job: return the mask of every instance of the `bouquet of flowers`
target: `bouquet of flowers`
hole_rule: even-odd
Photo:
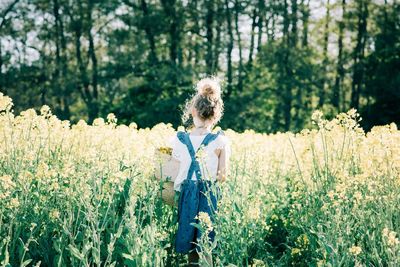
[[[163,201],[167,204],[172,206],[176,206],[177,202],[177,196],[174,190],[174,181],[178,174],[179,168],[179,161],[178,161],[172,157],[172,148],[168,147],[158,147],[155,152],[155,175],[156,179],[160,181],[160,193]]]

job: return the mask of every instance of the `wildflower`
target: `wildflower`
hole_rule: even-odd
[[[8,206],[12,209],[13,208],[18,208],[20,205],[20,203],[18,199],[16,198],[12,198],[10,201],[10,206]]]
[[[329,191],[327,194],[328,196],[331,200],[334,199],[335,193],[333,190]]]
[[[354,193],[354,199],[359,202],[361,199],[362,201],[362,196],[361,192],[358,191]]]
[[[320,110],[315,110],[313,113],[311,118],[314,124],[317,124],[322,120],[323,114]]]
[[[393,231],[389,233],[388,240],[388,245],[393,247],[399,244],[399,240],[400,239],[396,238],[396,232],[393,232]]]
[[[51,114],[50,107],[47,105],[43,105],[40,110],[40,114],[43,116],[49,115]]]
[[[398,245],[400,242],[398,238],[396,237],[397,233],[393,231],[391,231],[387,228],[384,228],[382,232],[382,235],[383,239],[387,241],[387,243],[390,247],[394,247]]]
[[[387,237],[389,232],[389,229],[385,227],[382,232],[382,236],[385,237]]]
[[[264,262],[261,260],[257,259],[253,259],[253,263],[252,263],[251,267],[257,267],[266,266]]]
[[[357,246],[355,246],[353,245],[350,249],[349,247],[349,252],[355,256],[359,255],[362,251],[361,247]]]
[[[297,239],[296,242],[296,245],[297,243],[300,247],[304,247],[305,248],[309,246],[310,242],[307,235],[305,234],[300,235]]]
[[[257,220],[260,216],[260,211],[259,204],[254,204],[256,205],[251,205],[249,208],[248,212],[248,216],[250,220]]]
[[[50,169],[48,165],[44,162],[40,162],[38,165],[36,172],[36,178],[40,180],[42,178],[44,178],[49,177],[50,171],[49,171]]]
[[[93,125],[94,126],[104,126],[105,124],[105,122],[103,118],[96,118],[95,120],[94,118]]]
[[[83,119],[79,120],[77,124],[72,127],[75,128],[79,130],[83,130],[87,127],[87,123],[83,120],[81,120]]]
[[[205,150],[203,144],[198,150],[196,153],[196,160],[200,162],[204,162],[206,160],[207,156],[207,154]]]
[[[271,220],[277,220],[280,218],[275,214],[274,213],[271,217]]]
[[[354,118],[358,116],[357,110],[353,108],[351,109],[346,113],[350,116],[348,117]]]
[[[0,184],[3,189],[3,190],[7,191],[11,190],[15,187],[15,183],[12,181],[12,177],[9,175],[2,175],[4,176],[0,176]]]
[[[398,130],[397,125],[393,122],[392,122],[389,127],[391,132],[393,132],[393,133],[397,131]]]
[[[298,248],[292,248],[291,251],[291,255],[293,256],[299,254],[297,255],[301,255],[301,250]]]
[[[3,95],[4,94],[0,92],[0,112],[3,111],[10,111],[13,105],[12,100],[10,97]]]
[[[38,225],[36,223],[31,223],[30,231],[31,231]]]
[[[198,216],[194,217],[200,221],[201,225],[205,226],[207,231],[212,231],[213,229],[211,220],[208,214],[209,213],[204,212],[200,212],[199,211]]]
[[[160,153],[165,154],[172,155],[172,148],[170,147],[160,147],[157,149]]]
[[[60,212],[58,210],[54,209],[50,212],[49,216],[52,220],[56,220],[59,219],[60,215]]]
[[[109,113],[107,116],[107,121],[110,123],[116,123],[117,121],[117,119],[114,113]]]
[[[158,240],[166,240],[168,237],[168,233],[165,231],[158,232],[158,230],[155,234],[155,238]]]
[[[137,129],[138,126],[137,125],[135,122],[131,122],[129,125],[129,128],[132,129]]]

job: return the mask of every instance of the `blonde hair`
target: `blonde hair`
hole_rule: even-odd
[[[220,80],[215,77],[210,77],[201,79],[197,82],[195,87],[197,92],[186,102],[182,118],[182,123],[187,124],[189,120],[192,120],[192,109],[195,108],[197,112],[200,119],[204,121],[208,120],[212,121],[213,126],[214,125],[219,122],[223,114],[224,106],[221,96],[221,89]]]

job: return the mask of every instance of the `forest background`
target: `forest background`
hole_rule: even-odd
[[[367,131],[374,125],[400,122],[400,3],[396,0],[195,0],[187,1],[165,0],[0,0],[0,91],[13,99],[16,113],[31,107],[39,108],[47,104],[59,118],[76,122],[82,118],[88,121],[114,113],[120,123],[136,122],[139,127],[151,127],[160,122],[172,123],[175,127],[181,124],[179,112],[188,96],[192,94],[195,81],[207,75],[216,75],[223,78],[223,95],[226,107],[220,126],[240,131],[250,128],[260,132],[299,131],[311,123],[310,117],[313,110],[320,109],[329,117],[355,107],[364,119],[360,123]]]

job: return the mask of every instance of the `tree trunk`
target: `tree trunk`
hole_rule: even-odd
[[[263,24],[265,12],[265,7],[264,0],[259,0],[258,5],[259,12],[258,17],[257,27],[258,27],[257,49],[257,53],[259,53],[261,51],[262,45]]]
[[[297,29],[298,17],[297,13],[298,11],[298,7],[297,0],[292,0],[291,5],[291,22],[292,26],[291,31],[291,47],[296,47],[297,45],[297,41],[298,37],[297,34]]]
[[[165,13],[167,17],[169,20],[169,34],[170,40],[169,42],[170,46],[169,51],[170,57],[170,61],[174,66],[177,62],[179,45],[180,41],[180,35],[179,26],[176,7],[176,0],[161,0],[162,5]]]
[[[16,5],[19,1],[20,0],[14,0],[14,1],[10,3],[3,13],[1,14],[0,33],[2,29],[6,22],[6,17],[9,12],[11,12]],[[0,90],[6,94],[7,94],[6,88],[5,87],[3,88],[4,84],[3,86],[2,68],[4,63],[3,60],[2,54],[2,50],[1,41],[0,44]],[[1,38],[1,34],[0,36]]]
[[[353,53],[353,58],[354,62],[353,67],[353,76],[351,96],[351,106],[356,109],[360,108],[359,107],[359,100],[361,92],[363,82],[364,64],[364,57],[366,38],[367,31],[368,3],[363,0],[358,0],[358,8],[357,41],[356,46]]]
[[[79,86],[81,95],[84,102],[85,102],[87,106],[91,100],[91,97],[89,89],[89,81],[86,70],[86,67],[83,61],[81,50],[81,40],[80,40],[82,36],[82,15],[82,6],[80,2],[80,1],[77,2],[80,4],[79,8],[81,12],[80,11],[80,16],[77,20],[73,20],[73,18],[72,14],[70,15],[73,25],[75,37],[75,51],[80,78],[80,82]]]
[[[93,37],[91,32],[93,25],[92,15],[93,7],[93,0],[88,0],[87,19],[88,22],[87,33],[89,41],[89,45],[88,54],[92,63],[92,73],[91,77],[92,97],[91,105],[90,109],[91,109],[89,118],[90,122],[98,116],[99,109],[98,96],[98,79],[97,58],[95,53],[95,49]]]
[[[225,0],[226,19],[227,21],[227,29],[229,38],[228,42],[227,51],[227,98],[231,95],[232,91],[232,75],[233,77],[232,70],[232,53],[234,40],[233,35],[232,25],[230,8],[229,5],[229,0]]]
[[[206,33],[207,45],[206,43],[207,51],[205,61],[206,61],[207,71],[208,74],[211,74],[213,70],[213,45],[214,37],[213,33],[214,17],[214,1],[212,0],[208,0],[210,1],[206,1],[207,5],[206,26]]]
[[[144,30],[149,43],[150,48],[149,59],[149,60],[152,66],[153,65],[158,62],[158,58],[157,57],[155,39],[152,27],[150,23],[144,23]],[[140,6],[143,13],[145,19],[149,19],[149,12],[147,4],[145,0],[140,0]]]
[[[344,69],[343,64],[344,66],[343,57],[343,42],[344,28],[345,24],[344,20],[346,12],[346,0],[342,0],[342,17],[340,21],[338,23],[339,30],[338,39],[338,55],[335,82],[333,95],[332,100],[332,105],[338,109],[338,112],[342,110],[340,106],[341,98],[341,91],[342,83],[344,76]]]
[[[310,11],[309,4],[309,0],[302,0],[301,4],[302,16],[303,25],[302,34],[302,47],[304,47],[304,48],[308,46],[308,34],[309,28],[308,30],[309,22]],[[303,3],[306,1],[307,1],[307,3]]]
[[[325,96],[327,84],[327,68],[329,59],[328,56],[328,49],[329,33],[330,13],[330,0],[327,0],[326,11],[325,21],[324,28],[323,50],[323,60],[322,65],[324,69],[323,74],[323,78],[322,82],[320,86],[319,95],[319,106],[321,107],[324,105],[325,101]]]
[[[256,21],[257,17],[257,8],[254,8],[253,10],[252,17],[251,34],[250,45],[249,52],[248,61],[247,65],[249,69],[252,67],[253,58],[254,48],[254,43],[255,29],[257,25]]]
[[[198,16],[198,0],[194,0],[189,2],[189,9],[188,13],[190,14],[190,18],[194,20],[192,22],[193,26],[190,30],[191,34],[193,34],[193,35],[190,40],[190,44],[192,48],[193,49],[189,49],[189,51],[188,60],[193,69],[198,65],[198,61],[200,57],[200,45],[198,39],[199,39],[200,31]]]
[[[215,73],[219,68],[219,58],[221,47],[221,35],[223,20],[223,5],[220,5],[220,3],[218,3],[217,16],[217,24],[216,28],[217,34],[215,42],[214,57],[214,61],[212,71],[212,73]]]
[[[70,17],[75,37],[75,50],[77,65],[79,72],[80,80],[77,85],[77,87],[82,98],[87,107],[88,115],[88,120],[90,124],[98,115],[97,92],[97,65],[97,61],[94,54],[94,48],[93,39],[90,32],[91,28],[91,18],[89,18],[89,25],[88,29],[83,27],[83,20],[85,19],[83,6],[81,0],[77,0],[78,8],[77,14],[79,15],[77,19],[75,19],[72,13],[67,9],[66,11]],[[81,40],[82,34],[85,29],[87,30],[89,41],[89,56],[92,62],[92,84],[92,89],[96,89],[93,93],[90,90],[90,80],[88,75],[87,64],[85,64],[82,56],[81,45]],[[90,9],[91,7],[91,3],[89,3],[87,8]],[[91,13],[91,10],[87,11]]]
[[[64,26],[63,20],[61,16],[59,18],[59,22],[61,53],[61,59],[62,69],[61,67],[62,75],[62,81],[64,86],[63,87],[64,93],[62,99],[63,114],[65,119],[70,119],[71,115],[69,105],[71,94],[72,93],[69,85],[68,76],[67,78],[68,72],[68,68],[67,47],[67,43],[65,35]]]
[[[62,83],[62,74],[63,76],[62,67],[63,63],[61,57],[61,36],[60,15],[59,11],[60,7],[58,1],[59,0],[53,0],[53,14],[55,21],[55,34],[56,56],[56,62],[53,77],[53,88],[55,88],[56,96],[56,100],[58,104],[56,111],[59,118],[64,119],[70,119],[65,116],[64,111],[62,98],[63,100],[65,93],[65,84]]]
[[[237,87],[239,92],[242,91],[243,87],[243,61],[242,52],[241,35],[239,27],[239,20],[240,8],[240,4],[238,0],[235,0],[235,29],[238,39],[239,59],[239,66],[238,79],[238,83]]]
[[[284,40],[283,38],[284,44],[284,52],[282,65],[283,69],[283,74],[284,80],[281,81],[283,85],[283,105],[284,121],[285,123],[284,128],[286,131],[290,130],[291,124],[291,119],[292,97],[292,89],[290,83],[290,79],[292,79],[291,72],[289,64],[290,52],[291,38],[289,34],[289,30],[290,20],[288,13],[288,5],[287,0],[284,0],[284,8],[283,21],[284,25],[283,30]]]
[[[56,65],[54,77],[55,77],[55,86],[57,94],[57,101],[59,104],[59,112],[58,116],[62,119],[70,119],[71,114],[70,113],[69,104],[71,92],[67,75],[67,65],[68,63],[66,53],[67,55],[66,40],[64,30],[64,25],[62,17],[62,13],[60,12],[61,6],[59,0],[53,0],[53,13],[55,21],[55,33],[56,55]]]
[[[295,110],[294,119],[294,125],[297,130],[302,126],[301,114],[303,107],[303,97],[302,93],[303,88],[299,85],[295,86],[290,85],[293,83],[290,83],[287,89],[287,95],[291,98],[287,100],[287,104],[291,110],[292,106]],[[290,42],[290,46],[288,49],[296,48],[298,45],[298,4],[297,0],[291,0],[291,25],[292,23]],[[291,68],[287,66],[286,69],[287,77],[288,81],[294,78],[292,72]],[[290,109],[286,115],[289,116],[289,122],[291,118]],[[298,92],[293,100],[293,91]],[[290,121],[287,129],[288,131],[290,128]],[[295,102],[294,106],[291,102]],[[289,65],[287,62],[284,64]]]

